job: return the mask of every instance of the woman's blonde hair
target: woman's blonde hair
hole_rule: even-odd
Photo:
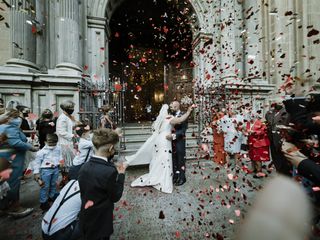
[[[0,116],[0,124],[2,124],[7,123],[10,119],[19,117],[20,116],[20,112],[19,111],[15,109],[12,109],[8,111],[1,115]]]

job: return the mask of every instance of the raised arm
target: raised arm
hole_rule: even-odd
[[[190,105],[187,111],[187,112],[180,117],[174,117],[170,120],[170,124],[172,125],[176,125],[181,123],[187,120],[187,119],[190,115],[192,111],[195,107],[195,105]]]

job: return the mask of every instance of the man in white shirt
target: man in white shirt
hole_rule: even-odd
[[[75,240],[80,238],[81,234],[78,227],[78,216],[81,207],[80,188],[77,180],[71,180],[64,187],[61,191],[59,195],[49,210],[45,215],[42,221],[42,229],[43,239],[48,240]]]

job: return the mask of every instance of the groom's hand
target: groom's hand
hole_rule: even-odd
[[[118,164],[117,165],[116,167],[119,174],[124,174],[126,169],[128,166],[128,164],[124,162],[122,162]]]
[[[175,140],[176,140],[176,134],[170,134],[166,136],[166,139],[170,141]]]

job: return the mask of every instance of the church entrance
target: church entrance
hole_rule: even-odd
[[[135,1],[125,0],[114,12],[110,20],[111,39],[109,45],[109,64],[110,84],[113,91],[111,102],[117,102],[118,106],[124,109],[124,119],[125,123],[153,121],[157,115],[163,103],[168,103],[173,100],[178,100],[186,103],[190,102],[193,97],[193,88],[192,84],[193,76],[192,33],[197,21],[192,11],[192,7],[186,2],[180,3],[176,1],[164,0],[139,0]]]

